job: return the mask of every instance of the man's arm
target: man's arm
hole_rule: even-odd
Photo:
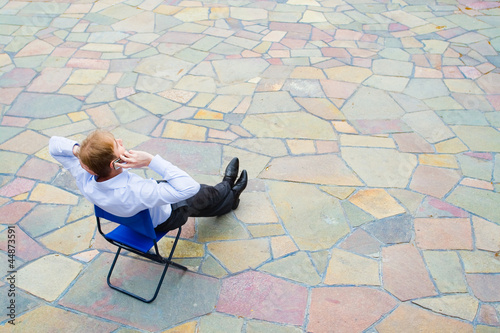
[[[61,137],[53,136],[49,142],[49,150],[50,154],[68,170],[80,165],[77,155],[79,151],[79,146],[76,141]]]

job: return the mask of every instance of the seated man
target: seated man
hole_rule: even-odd
[[[77,186],[85,197],[92,203],[112,214],[124,217],[130,216],[149,208],[154,227],[158,230],[173,230],[183,225],[189,216],[197,217],[220,216],[238,207],[240,195],[247,185],[247,173],[244,169],[236,183],[239,161],[235,157],[228,165],[222,182],[214,186],[200,185],[186,173],[158,155],[154,156],[144,151],[126,150],[121,139],[116,139],[109,131],[95,130],[80,145],[75,141],[60,137],[51,137],[49,144],[50,154],[66,168],[75,178]],[[158,173],[164,180],[158,181],[143,178],[126,170],[130,168],[141,168],[147,166]]]

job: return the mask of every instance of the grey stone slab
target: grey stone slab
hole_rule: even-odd
[[[449,125],[461,125],[484,126],[488,126],[489,124],[486,118],[482,112],[473,110],[450,110],[448,111],[436,111],[436,114],[443,119],[444,122]]]
[[[416,79],[411,79],[408,85],[404,91],[405,94],[409,95],[418,99],[425,99],[432,98],[449,95],[449,90],[441,79],[424,79],[418,78]]]
[[[45,94],[27,93],[21,93],[13,104],[12,108],[7,111],[8,115],[24,117],[39,118],[46,118],[78,111],[82,105],[81,101],[71,96]]]
[[[153,56],[141,60],[134,70],[136,72],[157,77],[160,77],[168,80],[177,81],[187,73],[194,67],[194,64],[177,58],[162,54],[157,55]]]
[[[304,80],[288,79],[285,83],[282,88],[284,91],[288,91],[292,96],[297,97],[325,97],[323,90],[318,80]]]
[[[297,111],[301,109],[301,108],[293,99],[288,92],[284,91],[279,91],[275,92],[259,92],[255,93],[248,111],[249,114],[265,113],[269,113],[289,111]]]
[[[376,74],[392,76],[405,76],[407,77],[411,75],[413,70],[413,63],[409,62],[405,62],[396,60],[386,59],[378,59],[373,61],[372,68],[373,72]]]
[[[71,289],[65,295],[60,302],[63,306],[95,316],[103,317],[124,324],[141,329],[152,331],[162,330],[180,322],[212,312],[216,303],[219,286],[218,279],[183,271],[173,268],[169,268],[157,299],[151,304],[141,302],[110,288],[106,283],[106,277],[113,255],[106,252],[93,261]],[[157,281],[161,274],[162,267],[158,264],[130,258],[122,257],[118,262],[114,272],[114,283],[143,294],[152,294]],[[104,305],[106,311],[101,310]],[[132,305],[134,311],[130,311]]]
[[[18,223],[31,237],[37,237],[45,233],[61,227],[65,224],[69,211],[69,207],[62,205],[44,205],[42,204],[37,206],[24,218]]]
[[[130,100],[137,105],[138,105],[154,114],[163,115],[167,114],[181,106],[180,104],[156,95],[147,93],[139,93],[130,97]]]
[[[349,228],[345,219],[339,200],[318,190],[315,186],[295,183],[273,182],[269,184],[269,193],[279,215],[283,221],[285,227],[300,249],[307,251],[316,251],[330,248],[339,240],[349,233]],[[312,210],[310,204],[310,198],[314,198],[314,209]],[[289,208],[294,206],[294,210]],[[308,220],[308,224],[303,222]]]
[[[414,169],[418,163],[415,154],[401,153],[393,149],[368,148],[348,147],[341,148],[342,157],[353,170],[368,186],[377,187],[387,187],[406,188]]]
[[[500,207],[500,194],[495,192],[474,188],[459,186],[446,198],[446,201],[454,205],[464,209],[472,213],[497,223],[500,223],[500,210],[496,209],[496,207]]]
[[[313,286],[318,284],[321,282],[321,278],[316,271],[311,260],[305,252],[301,251],[292,255],[269,263],[262,266],[259,270],[270,273],[274,275],[309,285]]]
[[[343,201],[342,206],[351,226],[359,226],[372,221],[376,219],[374,217],[358,207],[348,201]]]
[[[349,119],[394,119],[398,118],[404,114],[403,110],[391,97],[387,92],[372,88],[364,87],[360,87],[357,91],[344,105],[341,110],[344,115]]]
[[[385,244],[409,243],[412,237],[413,227],[413,216],[405,214],[397,216],[390,217],[367,224],[363,225],[363,229]]]
[[[500,132],[492,127],[480,126],[455,126],[451,128],[463,142],[473,151],[500,152]]]
[[[259,76],[269,67],[269,63],[263,59],[257,58],[259,59],[237,59],[219,60],[213,61],[213,65],[218,76],[220,81],[225,84],[240,82],[249,80]]]
[[[485,180],[487,181],[491,181],[492,174],[493,170],[493,161],[490,161],[476,158],[471,156],[463,155],[458,155],[457,158],[463,175],[467,177]]]
[[[450,130],[436,114],[434,111],[420,111],[416,112],[407,114],[402,117],[403,121],[407,123],[412,129],[423,137],[431,143],[435,143],[449,138],[454,137],[454,133]]]

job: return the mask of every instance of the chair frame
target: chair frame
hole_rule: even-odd
[[[164,237],[167,232],[158,233],[155,239],[150,238],[154,243],[154,252],[144,252],[110,238],[102,231],[101,224],[101,218],[111,222],[117,223],[128,228],[126,225],[120,223],[121,218],[108,213],[97,206],[94,206],[98,229],[99,233],[110,243],[118,247],[107,277],[107,283],[109,287],[132,297],[146,303],[151,303],[156,299],[169,266],[171,265],[182,270],[186,271],[187,267],[171,261],[182,229],[180,226],[179,228],[170,252],[168,259],[164,258],[160,253],[158,248],[157,241]],[[110,280],[122,248],[126,250],[161,264],[164,265],[164,268],[154,294],[152,298],[147,299],[117,286],[113,285]],[[148,211],[146,211],[149,219],[151,222],[151,219]],[[151,228],[153,228],[152,221],[151,223]],[[144,214],[144,210],[143,212],[137,214]]]

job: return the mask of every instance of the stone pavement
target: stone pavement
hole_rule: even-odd
[[[0,193],[1,331],[35,332],[500,332],[500,3],[496,1],[457,0],[293,0],[260,1],[102,0],[14,1],[0,0]],[[52,134],[81,140],[94,128],[108,128],[129,147],[160,154],[190,173],[197,181],[215,184],[232,157],[239,156],[251,179],[238,210],[223,217],[191,219],[186,226],[175,257],[190,269],[186,274],[170,268],[160,294],[154,304],[143,304],[108,288],[105,279],[114,249],[97,234],[91,207],[77,190],[72,179],[48,154],[47,143]],[[128,255],[117,268],[117,283],[148,292],[160,268]],[[145,177],[160,177],[149,170],[136,170]],[[161,241],[162,252],[169,249],[171,237]],[[15,245],[15,257],[9,256],[8,239]],[[15,314],[15,326],[9,324],[9,313]]]

